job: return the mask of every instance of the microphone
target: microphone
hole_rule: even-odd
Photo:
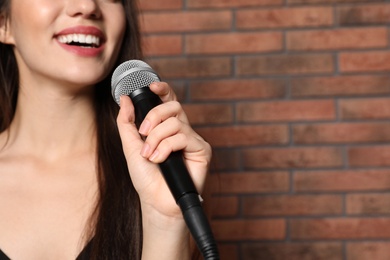
[[[201,199],[186,167],[183,158],[182,151],[177,151],[171,153],[165,161],[159,164],[160,169],[169,188],[176,202],[179,206],[182,212],[185,222],[199,249],[205,259],[215,260],[219,260],[218,250],[210,225],[201,205]],[[156,72],[145,62],[138,60],[130,60],[119,65],[114,72],[112,76],[112,95],[115,101],[119,104],[120,96],[125,95],[129,96],[132,100],[135,110],[135,123],[138,128],[150,110],[162,103],[161,99],[149,89],[149,85],[154,82],[159,82],[160,79]]]

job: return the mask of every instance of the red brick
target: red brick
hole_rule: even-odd
[[[353,147],[349,148],[348,153],[349,161],[349,165],[355,167],[378,166],[390,166],[390,145],[384,146],[377,146],[357,147]]]
[[[385,247],[390,239],[390,206],[390,147],[389,132],[390,106],[390,58],[388,33],[390,2],[381,0],[193,0],[184,1],[169,0],[159,3],[155,1],[141,4],[144,11],[141,18],[146,55],[152,67],[174,88],[194,128],[213,145],[213,156],[210,168],[210,178],[203,193],[205,210],[213,220],[222,259],[235,260],[243,259],[254,260],[331,260],[390,259]],[[297,227],[297,221],[325,220],[325,225],[309,223]],[[379,216],[389,222],[376,222]],[[358,243],[352,251],[347,246]],[[364,246],[368,242],[375,242],[374,246]]]
[[[240,193],[244,194],[253,193],[266,193],[287,192],[289,189],[289,176],[288,172],[269,172],[265,173],[247,172],[241,173],[215,174],[211,176],[210,182],[212,183],[214,192],[220,194],[235,194]]]
[[[188,7],[191,8],[218,8],[239,7],[251,7],[262,6],[281,5],[283,4],[283,0],[211,0],[213,1],[207,0],[188,0]]]
[[[357,75],[355,76],[345,76],[323,77],[309,77],[293,78],[291,81],[291,93],[293,97],[312,97],[335,96],[363,96],[383,94],[390,94],[390,76],[362,75],[364,76]]]
[[[244,197],[242,200],[242,209],[244,216],[250,217],[261,216],[297,216],[330,215],[340,215],[343,211],[343,198],[339,195],[276,195],[272,196],[266,195],[268,196],[260,196]]]
[[[218,57],[212,57],[208,58],[174,58],[176,59],[169,58],[154,60],[150,60],[149,63],[163,79],[176,78],[187,78],[210,77],[214,77],[229,76],[232,71],[230,58]]]
[[[172,88],[175,93],[176,97],[179,102],[185,102],[186,96],[186,88],[185,84],[181,81],[169,81],[168,83],[171,88]]]
[[[287,0],[287,3],[292,4],[304,4],[308,5],[313,4],[326,4],[343,3],[354,3],[363,2],[367,2],[367,0]],[[379,0],[375,0],[373,1],[377,1]]]
[[[262,102],[246,102],[237,104],[237,118],[239,122],[261,122],[284,121],[301,121],[324,120],[332,120],[336,117],[334,100],[302,100],[300,101],[284,101]]]
[[[190,94],[192,100],[228,100],[226,101],[237,99],[255,99],[278,98],[283,98],[286,94],[286,81],[279,79],[269,79],[237,80],[232,79],[228,80],[222,80],[199,82],[192,83],[190,86]]]
[[[245,146],[262,145],[287,144],[289,140],[289,128],[285,125],[262,125],[258,126],[237,126],[217,127],[197,128],[196,131],[204,138],[214,147],[224,147]]]
[[[242,259],[249,260],[318,260],[343,260],[343,247],[341,243],[323,242],[316,242],[314,243],[258,243],[244,244],[242,249],[243,253]]]
[[[390,71],[390,51],[369,51],[367,52],[357,52],[339,53],[340,72],[361,72]]]
[[[237,10],[237,28],[242,29],[276,28],[294,28],[327,26],[331,26],[333,23],[333,12],[332,8],[326,7],[301,7],[297,8],[257,9]]]
[[[340,25],[362,25],[381,24],[385,24],[390,22],[390,5],[387,3],[371,3],[373,4],[358,5],[354,5],[342,6],[338,7],[338,18]]]
[[[211,210],[211,213],[213,217],[233,217],[238,215],[239,209],[239,201],[237,197],[235,196],[219,196],[217,197],[213,197],[211,203],[213,207]]]
[[[210,170],[214,172],[227,171],[237,170],[241,168],[241,161],[239,153],[233,149],[222,149],[224,150],[214,148],[213,151],[212,162],[211,160]],[[208,141],[207,138],[206,141]]]
[[[183,6],[183,2],[180,0],[166,0],[162,2],[158,0],[141,0],[143,1],[139,1],[141,10],[145,11],[156,10],[174,10],[181,9]]]
[[[355,260],[366,260],[370,259],[375,260],[386,260],[390,259],[390,243],[388,242],[351,242],[347,244],[347,246],[346,250],[347,250],[348,259]]]
[[[186,113],[189,120],[192,125],[210,124],[214,124],[233,123],[233,108],[228,104],[186,104],[182,106]]]
[[[144,36],[143,39],[144,39],[143,48],[145,55],[151,57],[151,56],[174,55],[179,55],[183,52],[182,45],[182,40],[181,36],[175,35],[171,35],[167,36],[165,35],[163,36]]]
[[[295,144],[318,144],[341,143],[360,143],[383,142],[390,142],[390,123],[331,123],[329,124],[305,124],[293,126],[293,139]]]
[[[239,250],[237,245],[219,243],[218,245],[219,249],[220,259],[229,260],[237,260],[241,259],[238,257]]]
[[[330,30],[319,30],[299,31],[287,32],[287,49],[295,51],[333,50],[352,49],[377,48],[383,48],[388,46],[388,29],[383,27],[377,28],[371,28],[334,29]]]
[[[359,191],[377,191],[390,189],[390,170],[330,170],[326,171],[309,171],[295,172],[293,181],[294,185],[294,190],[297,192],[336,192]]]
[[[351,120],[357,120],[380,119],[390,119],[390,98],[366,98],[364,99],[349,99],[341,100],[339,104],[340,104],[340,115],[342,119]]]
[[[232,20],[232,14],[228,11],[189,11],[187,12],[173,12],[155,13],[155,12],[143,14],[141,19],[142,23],[142,31],[145,33],[160,32],[189,32],[204,31],[227,30],[231,28]]]
[[[186,52],[189,54],[227,54],[250,53],[270,52],[275,51],[281,51],[283,48],[283,35],[279,32],[249,32],[247,33],[222,33],[206,34],[188,35],[186,38]]]
[[[261,219],[263,220],[223,220],[213,221],[212,225],[213,229],[216,239],[220,241],[224,241],[257,240],[261,240],[265,239],[270,240],[281,240],[285,238],[286,234],[286,224],[285,220],[279,219],[273,219],[267,220]]]
[[[363,193],[361,194],[347,194],[346,201],[346,210],[347,214],[356,215],[375,215],[390,214],[390,194],[386,193],[371,193],[367,194]]]
[[[298,148],[294,147],[292,148],[256,149],[249,149],[243,150],[243,164],[246,169],[265,169],[274,168],[278,169],[297,168],[325,168],[340,167],[343,165],[342,156],[342,150],[337,148],[323,147],[309,148]]]
[[[390,218],[325,218],[323,219],[295,219],[291,220],[291,237],[294,239],[366,239],[379,239],[390,238]]]
[[[289,54],[287,55],[252,56],[245,56],[237,58],[237,75],[242,76],[269,75],[287,75],[285,74],[297,75],[315,73],[330,73],[334,72],[334,57],[330,54]]]

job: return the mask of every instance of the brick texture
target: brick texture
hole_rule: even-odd
[[[151,1],[141,0],[141,24],[144,36],[143,45],[147,61],[174,89],[194,129],[213,146],[213,157],[210,167],[210,174],[205,193],[205,209],[209,212],[212,226],[219,245],[221,259],[232,260],[384,260],[390,259],[390,40],[390,1],[378,0],[183,0]]]
[[[270,9],[268,8],[263,9],[239,10],[237,12],[237,27],[240,29],[250,29],[273,28],[299,28],[323,26],[331,26],[334,19],[332,8],[326,7],[292,7],[290,8],[274,8]]]
[[[388,239],[390,236],[390,219],[386,218],[363,218],[365,217],[357,218],[346,218],[327,218],[305,219],[297,219],[291,220],[291,237],[298,240],[309,239],[384,239]]]
[[[350,257],[350,259],[357,260],[375,259],[376,260],[385,260],[390,258],[390,243],[386,242],[355,242],[357,243],[352,243],[348,245],[347,250],[348,254]]]
[[[343,252],[342,245],[337,243],[332,243],[323,242],[319,243],[301,243],[279,244],[267,244],[263,243],[255,244],[250,244],[244,245],[243,250],[243,254],[242,259],[249,260],[265,259],[282,260],[300,260],[304,259],[317,260],[341,260]]]

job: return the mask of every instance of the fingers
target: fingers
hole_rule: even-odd
[[[143,121],[140,126],[139,130],[140,134],[145,136],[149,135],[150,131],[162,122],[163,122],[169,118],[175,117],[179,119],[182,123],[188,124],[188,120],[180,104],[176,101],[171,101],[160,105],[154,108],[148,113]]]
[[[200,136],[196,134],[189,124],[188,118],[184,112],[182,107],[176,99],[176,96],[167,83],[161,82],[150,84],[150,89],[162,99],[164,103],[154,108],[149,112],[140,126],[139,133],[146,137],[145,143],[141,151],[141,155],[153,162],[159,163],[165,160],[172,151],[185,150],[186,153],[190,153],[198,150],[204,149],[203,140]]]
[[[169,154],[173,151],[181,150],[186,148],[191,138],[192,133],[191,128],[187,125],[181,122],[176,118],[173,117],[168,119],[154,128],[148,136],[141,152],[142,156],[154,162],[161,162],[167,158]]]
[[[192,154],[197,156],[203,152],[208,147],[205,147],[205,142],[195,134],[185,134],[181,132],[176,133],[172,135],[171,136],[169,131],[163,133],[168,135],[166,137],[160,133],[160,136],[151,137],[151,138],[148,137],[140,154],[145,158],[146,158],[155,163],[160,163],[166,160],[171,153],[175,151],[184,150],[186,155]]]
[[[146,117],[142,123],[141,122],[139,133],[145,136],[149,134],[150,129],[154,128],[158,124],[164,121],[170,117],[178,117],[183,123],[189,124],[189,121],[180,104],[177,100],[177,98],[174,92],[167,83],[163,82],[155,82],[150,85],[150,89],[156,94],[158,95],[163,102],[163,106],[158,106],[151,110]]]
[[[153,93],[158,94],[163,102],[173,101],[177,101],[177,97],[173,90],[169,86],[166,82],[154,82],[149,86]]]
[[[117,123],[122,125],[130,122],[134,122],[135,121],[134,114],[134,108],[132,104],[132,102],[130,98],[126,96],[121,96],[120,99],[120,110],[117,119]]]
[[[139,192],[145,192],[149,187],[157,187],[155,179],[162,177],[156,164],[165,161],[172,152],[182,150],[183,152],[183,157],[196,186],[201,192],[211,157],[211,146],[201,138],[191,127],[181,105],[176,101],[176,96],[171,88],[165,82],[160,82],[151,84],[150,89],[163,100],[163,103],[153,109],[147,114],[138,131],[135,125],[134,107],[130,98],[126,96],[120,97],[120,111],[117,118],[117,123],[129,169],[132,179]],[[140,134],[146,137],[145,142],[140,136]],[[147,172],[149,174],[138,174]],[[150,190],[157,190],[154,188]]]
[[[176,101],[176,95],[166,82],[157,82],[151,84],[150,89],[156,94],[160,96],[160,98],[165,100],[166,102],[152,109],[147,115],[141,125],[139,130],[136,129],[135,122],[134,107],[131,100],[128,96],[120,96],[120,110],[117,119],[118,128],[123,142],[125,144],[124,149],[128,150],[126,154],[133,154],[138,148],[138,155],[140,152],[144,157],[149,158],[155,150],[157,146],[162,140],[179,133],[190,132],[190,128],[188,124],[188,120],[180,104]],[[150,136],[147,143],[141,142],[140,134],[144,136]],[[161,154],[163,157],[167,152],[169,155],[168,149],[161,149],[162,153]],[[167,123],[161,124],[161,123],[168,120]],[[169,141],[164,141],[164,143],[169,143]],[[171,149],[176,149],[174,145]],[[157,159],[155,155],[152,159]],[[167,147],[165,144],[161,147]],[[181,143],[183,141],[176,140]],[[150,133],[153,129],[153,134]]]
[[[152,109],[147,115],[137,131],[134,122],[134,108],[129,97],[121,97],[121,109],[117,121],[122,140],[127,144],[133,144],[128,146],[133,153],[138,148],[138,154],[152,162],[157,163],[163,162],[169,155],[172,151],[184,150],[186,155],[193,154],[207,150],[207,143],[192,129],[180,103],[176,101],[176,96],[167,83],[159,82],[150,84],[151,91],[160,96],[164,103]],[[141,141],[140,134],[146,137],[145,142]],[[130,132],[132,134],[121,134]],[[138,145],[134,145],[135,140]]]

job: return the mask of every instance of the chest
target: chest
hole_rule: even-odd
[[[98,188],[94,167],[88,163],[72,165],[61,164],[53,165],[34,165],[29,162],[20,162],[16,164],[0,164],[0,247],[11,259],[74,259],[86,243],[84,235],[96,203]]]

